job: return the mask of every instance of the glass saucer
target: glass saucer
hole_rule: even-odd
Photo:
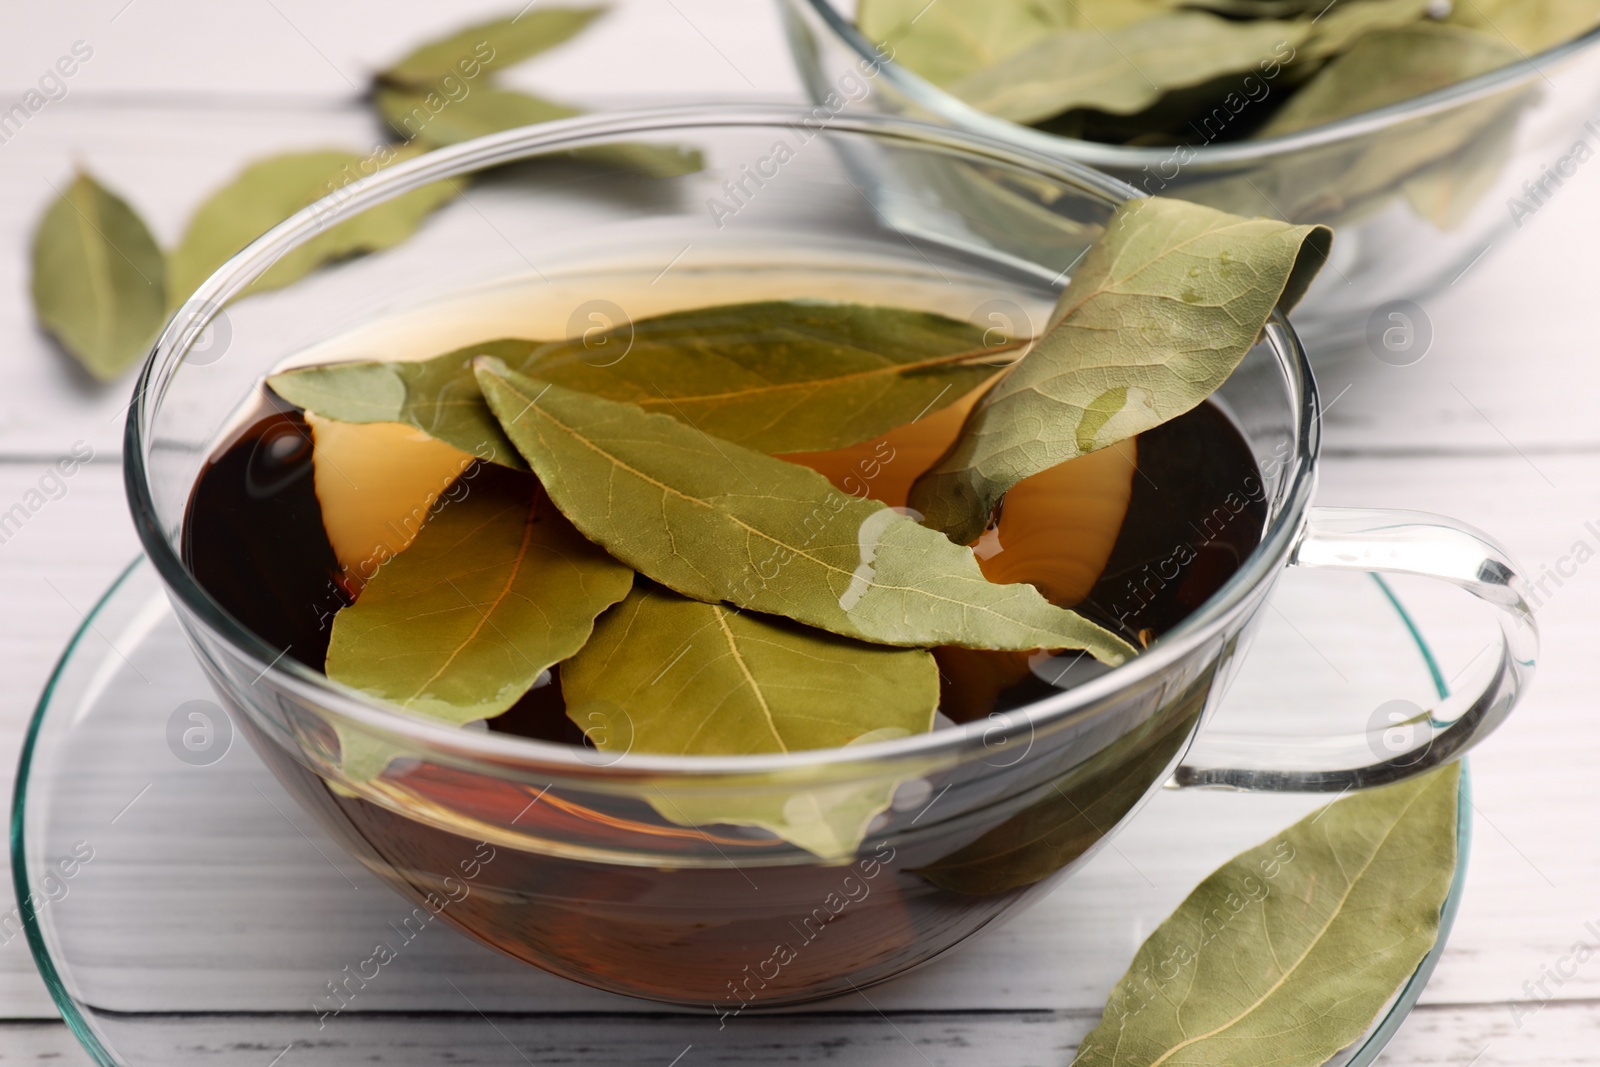
[[[63,1016],[97,1063],[118,1067],[288,1067],[367,1064],[672,1064],[800,1062],[888,1065],[1067,1063],[1142,941],[1209,871],[1318,806],[1327,798],[1185,791],[1164,791],[1089,864],[1017,921],[974,939],[947,959],[855,996],[779,1013],[720,1020],[602,993],[505,958],[444,926],[402,927],[412,911],[302,813],[230,727],[185,641],[151,567],[141,558],[114,583],[69,645],[38,706],[19,766],[12,829],[13,872],[31,949]],[[1283,580],[1214,728],[1306,703],[1310,679],[1317,697],[1374,709],[1394,698],[1428,705],[1443,682],[1417,629],[1385,585],[1307,572]],[[1365,1038],[1329,1062],[1344,1067],[1371,1063],[1414,1005],[1442,951],[1462,890],[1470,812],[1463,775],[1459,862],[1436,945]],[[346,981],[373,958],[375,944],[399,945],[371,980]],[[1337,685],[1334,650],[1362,668]],[[343,1009],[329,1011],[336,980],[347,990]]]

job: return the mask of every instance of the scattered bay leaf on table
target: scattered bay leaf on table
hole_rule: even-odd
[[[142,358],[166,319],[166,264],[162,252],[143,220],[127,203],[88,175],[81,172],[52,202],[40,222],[32,243],[31,294],[38,319],[97,380],[108,381]]]
[[[1327,64],[1293,95],[1255,135],[1259,137],[1272,137],[1315,127],[1381,107],[1406,101],[1519,61],[1518,51],[1497,38],[1462,27],[1422,21],[1412,26],[1370,33]]]
[[[686,599],[655,585],[638,585],[620,605],[601,617],[589,642],[560,669],[569,719],[591,732],[598,749],[679,755],[746,755],[841,747],[864,739],[883,740],[929,731],[939,696],[938,673],[930,653],[862,643],[780,619]],[[689,824],[727,823],[762,827],[827,859],[852,854],[872,817],[888,806],[896,783],[891,780],[870,786],[778,787],[766,782],[739,796],[676,793],[652,801],[667,819]]]
[[[768,452],[821,451],[859,443],[949,405],[994,374],[1013,346],[986,344],[983,328],[937,315],[895,308],[772,301],[687,310],[643,319],[582,338],[545,342],[505,339],[471,345],[423,362],[355,363],[288,371],[269,378],[269,385],[284,399],[328,418],[354,422],[405,422],[467,451],[510,465],[522,463],[482,398],[470,364],[475,355],[491,355],[516,370],[571,388],[669,414],[711,435]]]
[[[584,114],[582,110],[521,91],[481,84],[470,87],[466,95],[452,100],[428,89],[406,86],[380,86],[373,99],[384,118],[399,135],[431,147],[441,147],[503,131]],[[670,178],[703,170],[703,157],[698,150],[674,145],[631,142],[575,149],[565,154],[602,166],[620,167],[649,177]]]
[[[1332,236],[1326,228],[1242,218],[1183,201],[1151,197],[1122,205],[1070,281],[1043,336],[977,405],[951,452],[913,487],[910,503],[929,525],[966,544],[981,534],[998,499],[1017,481],[1076,456],[1112,445],[1190,410],[1220,386],[1257,340],[1274,306],[1292,307],[1326,259]]]
[[[432,88],[446,76],[473,78],[480,76],[474,64],[498,71],[568,41],[609,9],[604,6],[576,7],[550,7],[540,5],[528,7],[515,16],[491,20],[468,27],[421,46],[378,75],[380,81]]]
[[[1296,46],[1310,31],[1307,25],[1269,20],[1234,21],[1200,11],[1176,11],[1114,29],[1087,28],[1053,31],[1026,48],[949,84],[950,91],[972,106],[993,115],[1022,123],[1037,122],[1079,107],[1123,114],[1144,110],[1168,91],[1202,84],[1222,75],[1253,69],[1264,61],[1283,58],[1276,50]]]
[[[169,261],[169,306],[179,306],[213,272],[248,243],[295,212],[362,176],[378,162],[372,155],[342,150],[322,150],[284,154],[256,161],[199,206]],[[252,292],[286,286],[327,261],[389,248],[407,239],[436,208],[456,195],[457,188],[446,180],[419,188],[336,222],[285,255],[251,285]],[[421,154],[417,146],[404,146],[390,153],[389,164]]]
[[[1355,793],[1292,826],[1277,837],[1234,858],[1206,879],[1146,941],[1111,995],[1099,1026],[1085,1038],[1073,1063],[1077,1067],[1134,1067],[1202,1063],[1269,1063],[1282,1067],[1316,1067],[1359,1038],[1432,947],[1456,863],[1459,766],[1452,766],[1396,785]]]
[[[1456,0],[1451,7],[1447,22],[1478,30],[1512,45],[1526,58],[1582,35],[1600,25],[1600,0]]]
[[[373,101],[397,135],[434,147],[446,146],[502,130],[577,116],[582,110],[521,92],[488,85],[474,85],[463,99],[450,100],[426,88],[379,86]]]
[[[493,716],[508,710],[547,668],[575,653],[588,639],[596,616],[626,596],[634,573],[580,535],[524,474],[483,465],[457,481],[408,547],[378,569],[355,603],[335,615],[326,665],[328,677],[384,701],[454,725]],[[344,771],[359,780],[380,774],[389,757],[362,734],[342,757]]]
[[[973,553],[882,504],[845,495],[815,471],[710,437],[672,418],[516,374],[492,360],[479,359],[476,372],[489,404],[558,507],[585,535],[643,574],[685,595],[708,602],[727,601],[863,640],[906,646],[956,645],[1001,648],[1083,648],[1109,663],[1119,663],[1135,654],[1130,645],[1084,618],[1048,603],[1031,585],[995,585],[984,579]]]

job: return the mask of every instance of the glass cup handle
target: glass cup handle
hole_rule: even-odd
[[[1169,784],[1181,787],[1215,787],[1284,792],[1339,792],[1398,781],[1457,759],[1504,720],[1531,679],[1538,648],[1537,626],[1522,592],[1524,580],[1504,549],[1481,531],[1452,519],[1428,513],[1399,510],[1313,507],[1290,557],[1291,566],[1426,576],[1458,586],[1499,609],[1500,653],[1472,684],[1445,698],[1415,722],[1412,744],[1374,763],[1372,757],[1385,751],[1368,732],[1287,740],[1201,734]]]

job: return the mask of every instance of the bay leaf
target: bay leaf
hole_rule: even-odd
[[[1190,410],[1217,389],[1254,345],[1275,306],[1293,307],[1326,258],[1332,235],[1325,228],[1238,217],[1184,201],[1152,197],[1122,204],[1060,297],[1047,331],[977,405],[949,454],[915,484],[909,501],[928,525],[965,544],[979,537],[1001,496],[1016,482],[1071,458],[1114,444]]]
[[[1445,21],[1483,32],[1510,45],[1527,58],[1583,35],[1600,24],[1600,0],[1455,0]]]
[[[1255,135],[1262,138],[1278,136],[1323,125],[1343,118],[1412,99],[1518,61],[1520,57],[1514,48],[1488,35],[1462,27],[1425,21],[1406,27],[1369,33],[1327,64],[1292,96]]]
[[[508,710],[549,667],[575,653],[589,637],[596,616],[625,597],[633,582],[632,571],[583,538],[525,475],[489,465],[472,467],[447,490],[409,546],[379,567],[355,602],[335,615],[326,663],[327,677],[384,701],[454,725],[494,716]],[[358,752],[345,752],[343,767],[362,766],[367,778],[382,771],[382,763]]]
[[[442,79],[451,76],[477,78],[480,66],[501,70],[563,43],[577,35],[608,10],[605,6],[571,7],[549,7],[541,4],[526,8],[515,16],[489,20],[460,30],[420,46],[377,76],[383,82],[435,88]]]
[[[859,443],[952,403],[991,376],[1013,343],[986,344],[986,330],[961,321],[897,308],[770,301],[672,312],[553,343],[508,339],[475,344],[423,362],[341,364],[283,372],[268,383],[284,399],[328,418],[354,422],[405,422],[473,454],[516,466],[521,462],[482,399],[470,365],[476,355],[492,355],[514,369],[563,386],[669,414],[713,436],[768,452],[821,451]]]
[[[1291,18],[1303,15],[1314,15],[1328,8],[1330,0],[1176,0],[1169,5],[1173,7],[1203,10],[1238,18]]]
[[[1452,766],[1396,785],[1356,792],[1234,858],[1206,879],[1146,941],[1113,991],[1098,1027],[1085,1038],[1073,1062],[1076,1067],[1105,1067],[1189,1063],[1271,1063],[1280,1067],[1317,1067],[1360,1037],[1433,946],[1456,863],[1459,766]]]
[[[1122,114],[1139,112],[1172,90],[1202,84],[1220,75],[1250,70],[1275,56],[1279,47],[1295,47],[1311,33],[1309,25],[1271,20],[1234,21],[1201,11],[1175,11],[1112,29],[1091,27],[1050,32],[1025,49],[968,74],[947,86],[952,93],[979,110],[1020,123],[1037,122],[1078,107]]]
[[[431,147],[441,147],[509,129],[572,117],[583,113],[580,109],[540,98],[527,93],[485,85],[474,85],[460,98],[452,99],[427,89],[404,86],[379,86],[374,95],[374,103],[395,134]]]
[[[489,358],[476,361],[478,379],[491,407],[558,507],[585,535],[643,574],[689,597],[785,616],[818,628],[876,643],[918,647],[1083,648],[1113,665],[1135,654],[1126,642],[1070,611],[1050,605],[1031,585],[993,585],[984,578],[974,555],[883,504],[839,493],[819,472],[716,439],[675,419],[517,374]]]
[[[1113,29],[1162,12],[1160,0],[941,0],[931,4],[924,0],[862,0],[857,9],[857,24],[869,40],[892,48],[892,58],[937,85],[949,86],[963,77],[1017,54],[1056,30]]]
[[[1406,179],[1402,187],[1405,198],[1415,212],[1443,231],[1453,231],[1467,220],[1472,210],[1493,187],[1514,155],[1515,136],[1520,124],[1522,107],[1509,105],[1490,123],[1461,145]]]
[[[282,154],[256,161],[199,205],[169,263],[169,306],[180,306],[203,281],[248,243],[295,212],[372,170],[418,155],[422,151],[414,145],[388,150],[385,158],[337,149]],[[409,237],[434,210],[457,194],[457,188],[449,182],[437,182],[401,195],[331,225],[285,255],[250,286],[252,292],[282,287],[297,280],[325,262],[394,246]]]
[[[88,372],[101,381],[111,380],[143,357],[166,319],[166,261],[143,219],[126,202],[85,173],[79,173],[68,188],[51,201],[32,239],[31,294],[37,319]]]
[[[465,87],[463,95],[451,97],[430,90],[406,86],[379,86],[373,100],[384,118],[400,136],[430,147],[441,147],[503,131],[583,114],[582,110],[521,91],[481,84]],[[615,167],[657,178],[673,178],[703,169],[703,157],[697,149],[667,144],[628,142],[571,150],[568,156],[602,166]]]
[[[568,718],[587,730],[601,751],[661,753],[671,755],[748,755],[840,747],[867,739],[884,740],[930,731],[939,694],[938,672],[928,652],[866,644],[776,618],[686,599],[655,585],[637,585],[625,601],[601,617],[589,642],[561,668]],[[890,779],[870,787],[786,788],[763,782],[745,795],[675,793],[652,802],[665,817],[679,823],[748,825],[763,828],[828,859],[851,854],[860,843],[872,818],[888,806],[896,783]]]
[[[1312,30],[1295,57],[1299,66],[1310,66],[1309,61],[1320,61],[1343,53],[1370,34],[1415,24],[1427,17],[1432,6],[1431,0],[1342,0],[1328,6],[1309,24]]]

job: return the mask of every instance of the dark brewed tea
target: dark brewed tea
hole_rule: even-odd
[[[1202,680],[1135,742],[1110,748],[1093,771],[1030,809],[997,817],[987,832],[897,848],[868,836],[853,863],[761,866],[762,848],[784,844],[747,827],[668,827],[642,802],[618,800],[605,810],[592,810],[425,763],[390,768],[410,789],[475,808],[486,821],[538,831],[583,824],[593,836],[651,834],[670,852],[672,839],[717,845],[745,859],[718,867],[625,866],[479,843],[331,787],[272,743],[256,746],[299,797],[402,893],[470,934],[518,958],[604,988],[736,1014],[746,1005],[794,1003],[883,979],[924,960],[928,941],[947,944],[993,920],[1023,893],[1037,892],[1084,854],[1167,772],[1198,719],[1208,690]],[[1260,541],[1268,511],[1262,479],[1245,441],[1222,410],[1209,402],[1124,444],[1070,461],[1015,486],[976,548],[985,575],[994,582],[1026,582],[1141,647],[1161,638],[1223,585]],[[249,630],[307,667],[322,669],[334,615],[359,595],[360,585],[330,539],[315,461],[321,430],[299,410],[265,393],[259,413],[217,450],[194,488],[184,532],[184,558],[202,585]],[[1033,702],[1104,671],[1085,655],[978,651],[938,649],[942,715],[960,723]],[[958,429],[965,406],[958,404],[861,446],[787,457],[822,472],[844,491],[903,506],[910,483],[939,457]],[[559,665],[488,730],[577,745],[588,741],[565,714]],[[481,463],[459,474],[480,484],[533,481],[532,474]],[[441,901],[440,876],[471,867],[470,891]],[[347,980],[312,1006],[334,1013],[357,992]]]

